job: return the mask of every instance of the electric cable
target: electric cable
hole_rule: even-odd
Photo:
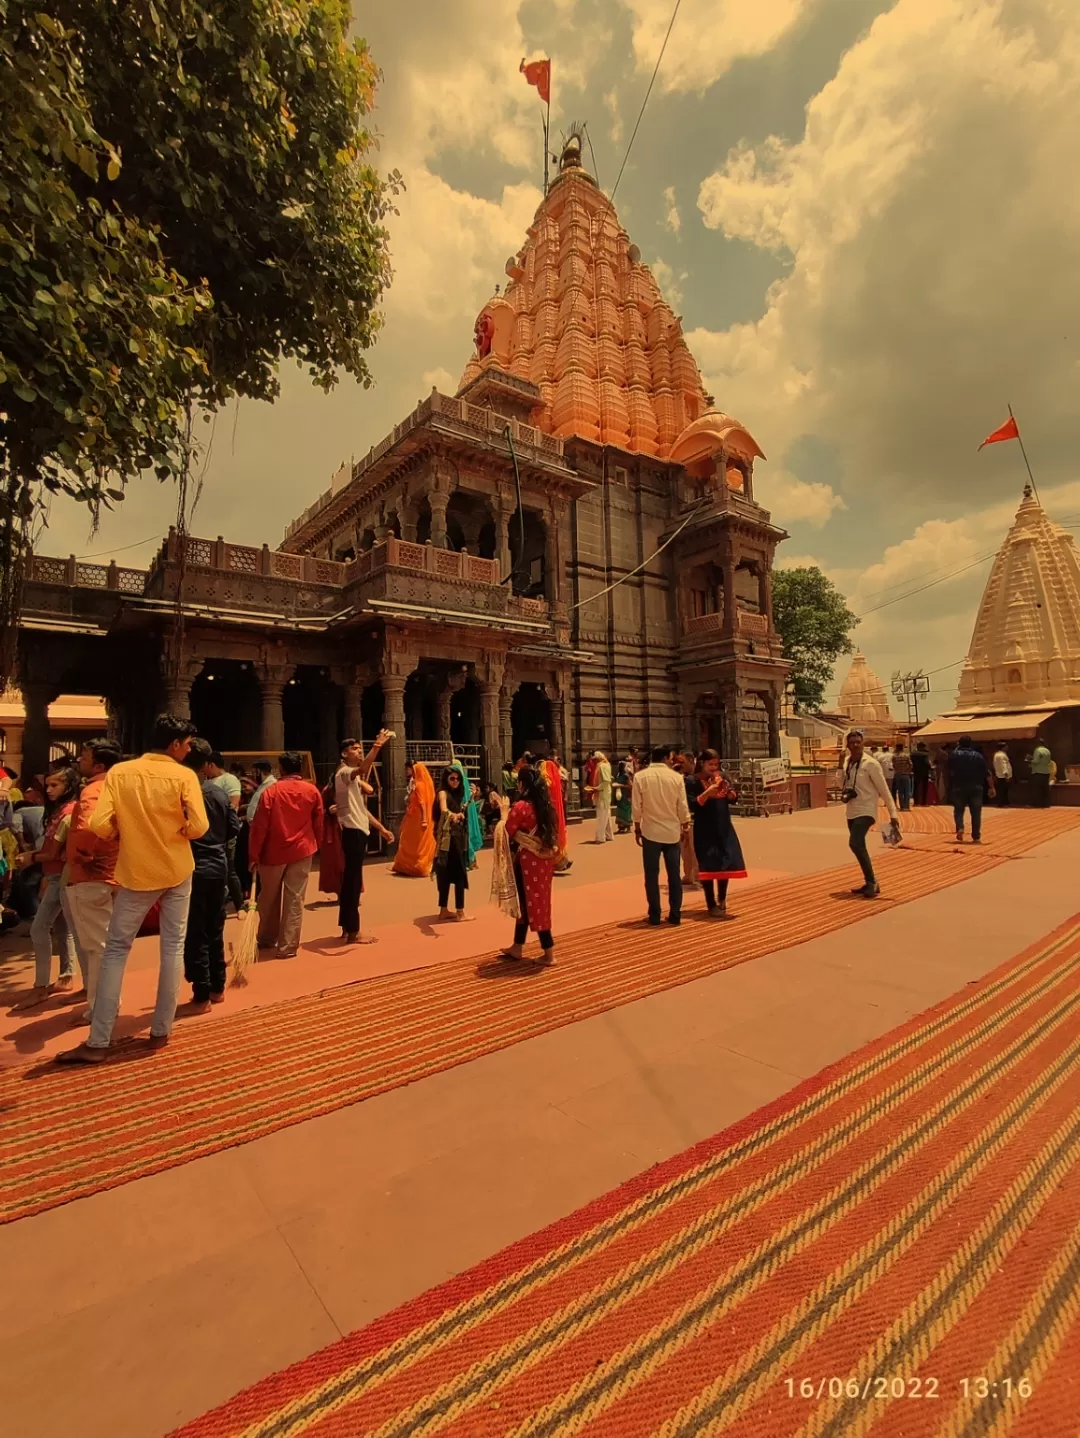
[[[675,0],[673,12],[647,89],[610,198],[613,203],[624,171],[631,152],[667,46],[682,0]]]

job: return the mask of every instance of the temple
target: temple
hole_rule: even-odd
[[[494,778],[506,755],[555,747],[576,767],[587,752],[676,741],[716,747],[729,761],[779,755],[782,698],[788,669],[772,619],[771,573],[776,545],[786,537],[754,497],[754,465],[764,454],[746,427],[714,406],[674,315],[606,197],[581,164],[580,138],[573,134],[506,279],[477,317],[473,352],[454,396],[434,391],[360,460],[343,467],[273,549],[170,534],[147,572],[37,556],[26,587],[18,678],[26,703],[25,760],[38,766],[48,747],[48,706],[59,693],[105,695],[114,732],[127,750],[139,748],[156,709],[186,712],[220,748],[239,751],[305,748],[329,768],[343,734],[395,730],[382,775],[391,815],[402,809],[405,758],[426,744],[454,742],[478,775]],[[166,663],[182,631],[182,663]]]
[[[875,727],[885,727],[891,733],[895,727],[891,714],[884,684],[870,667],[862,651],[856,651],[847,675],[842,684],[837,708],[852,724],[861,727],[865,734]]]
[[[982,741],[1029,741],[1037,735],[1045,739],[1061,768],[1080,762],[1080,557],[1071,534],[1048,517],[1028,484],[1012,524],[996,556],[977,613],[969,650],[961,672],[955,708],[924,727],[917,737],[946,741],[967,734]]]

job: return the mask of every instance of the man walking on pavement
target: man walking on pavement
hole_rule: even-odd
[[[251,827],[249,851],[251,866],[259,871],[260,883],[258,944],[262,948],[273,948],[276,959],[294,958],[300,942],[304,899],[313,855],[318,852],[322,841],[324,812],[322,797],[317,787],[301,775],[302,761],[300,753],[290,750],[279,757],[279,781],[263,793]]]
[[[101,838],[90,830],[90,820],[99,803],[107,774],[122,758],[121,750],[110,741],[100,740],[84,745],[77,766],[84,781],[73,813],[66,844],[66,883],[61,890],[61,903],[74,940],[87,993],[86,1008],[81,1020],[88,1023],[92,1017],[102,958],[111,917],[116,886],[115,873],[119,844],[115,838]]]
[[[89,1037],[86,1043],[57,1056],[60,1063],[98,1064],[106,1059],[117,1014],[124,971],[132,944],[147,913],[158,902],[160,913],[159,974],[156,1002],[150,1025],[150,1045],[159,1049],[168,1043],[175,1015],[194,864],[190,841],[207,833],[208,823],[200,785],[193,771],[183,765],[196,730],[189,720],[167,713],[155,720],[152,750],[138,759],[119,763],[108,771],[99,801],[88,825],[98,837],[120,839],[115,872],[117,887],[99,976]]]
[[[684,776],[674,768],[671,746],[653,748],[650,765],[635,772],[632,790],[632,816],[636,841],[642,849],[644,879],[648,908],[648,921],[652,926],[661,924],[661,907],[659,877],[660,862],[663,858],[667,876],[669,907],[668,922],[675,926],[681,923],[682,883],[680,871],[682,836],[691,823]]]
[[[178,1013],[193,1015],[209,1012],[212,1004],[225,1001],[226,965],[224,943],[225,908],[227,893],[227,846],[239,831],[239,818],[225,790],[210,776],[212,751],[205,739],[193,738],[185,763],[199,780],[209,826],[205,834],[191,842],[194,867],[184,951],[184,973],[193,990],[192,1000],[178,1009]]]
[[[949,788],[953,804],[957,843],[963,841],[965,808],[970,809],[971,819],[972,843],[981,844],[982,809],[990,771],[983,754],[975,748],[970,736],[963,736],[949,758]]]
[[[993,756],[992,765],[998,807],[1008,807],[1011,781],[1013,777],[1013,768],[1007,750],[1006,745],[1003,740],[998,745]]]
[[[895,831],[899,829],[898,816],[894,801],[880,764],[874,756],[864,752],[862,731],[854,730],[847,735],[848,758],[843,773],[841,797],[845,803],[850,848],[859,863],[865,883],[851,892],[864,898],[877,898],[880,892],[867,847],[867,837],[877,820],[879,804],[884,804]]]

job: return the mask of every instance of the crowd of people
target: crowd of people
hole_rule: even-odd
[[[317,858],[319,891],[337,898],[340,935],[344,946],[374,942],[360,927],[365,863],[372,833],[393,845],[396,837],[378,816],[372,770],[392,734],[383,729],[366,751],[358,738],[344,741],[336,770],[322,791],[304,775],[302,756],[295,752],[232,767],[182,718],[165,714],[156,721],[151,751],[126,761],[115,744],[102,738],[55,759],[46,774],[24,777],[0,770],[0,880],[4,894],[3,929],[26,925],[34,955],[34,985],[13,1011],[33,1011],[54,994],[70,992],[81,1002],[72,1022],[90,1025],[87,1040],[63,1056],[67,1062],[100,1063],[111,1044],[128,956],[138,933],[159,935],[159,978],[149,1037],[156,1047],[167,1043],[177,1013],[202,1014],[224,1001],[227,976],[225,925],[230,901],[239,916],[257,910],[257,947],[285,960],[299,952],[305,896]],[[566,823],[570,775],[555,752],[541,758],[528,751],[504,766],[500,782],[483,792],[458,761],[434,776],[423,762],[408,763],[406,803],[392,873],[435,880],[440,922],[467,922],[466,898],[481,847],[493,845],[491,897],[516,923],[503,957],[520,962],[529,930],[538,935],[541,963],[553,964],[552,880],[569,872]],[[739,793],[716,752],[658,746],[644,763],[632,747],[614,766],[600,750],[588,757],[582,777],[584,793],[596,809],[595,844],[632,831],[640,848],[649,924],[663,923],[660,870],[667,871],[668,924],[681,923],[684,888],[702,885],[707,916],[727,919],[728,884],[747,875],[732,815]],[[900,816],[913,804],[952,803],[959,843],[970,815],[971,842],[980,844],[983,804],[1009,805],[1014,766],[1003,743],[988,760],[968,736],[932,757],[924,744],[879,751],[856,729],[849,734],[841,781],[851,848],[864,880],[853,893],[873,899],[880,891],[866,841],[884,806],[886,844],[900,841]],[[1056,766],[1041,742],[1028,757],[1033,804],[1046,805]],[[191,986],[191,1000],[177,1006],[180,973]]]

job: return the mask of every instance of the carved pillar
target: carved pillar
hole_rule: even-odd
[[[505,682],[500,688],[499,699],[500,730],[503,758],[513,758],[512,722],[511,715],[513,694],[511,690]]]
[[[437,696],[437,730],[436,737],[440,740],[449,741],[451,737],[451,720],[453,695],[463,690],[467,677],[467,670],[463,667],[459,672],[451,673]]]
[[[417,536],[418,516],[418,507],[414,502],[407,505],[400,505],[398,511],[401,539],[408,542],[415,542]]]
[[[190,719],[190,690],[195,679],[201,673],[204,666],[204,660],[200,658],[182,660],[177,673],[167,671],[165,683],[166,697],[166,712],[185,719]]]
[[[731,547],[724,547],[721,551],[721,560],[723,587],[723,608],[722,633],[727,637],[735,634],[736,614],[734,574],[735,570],[735,557]]]
[[[504,748],[502,735],[501,686],[498,681],[482,682],[480,687],[483,758],[483,776],[486,783],[498,785],[503,762],[508,752]]]
[[[285,748],[284,718],[282,704],[284,688],[293,674],[295,666],[284,664],[262,664],[256,670],[262,699],[260,738],[261,749],[267,753],[276,755]]]
[[[550,683],[545,686],[550,704],[550,740],[552,747],[565,759],[565,716],[564,709],[565,691],[557,678],[555,683]]]
[[[509,525],[512,512],[512,507],[509,502],[500,496],[492,502],[492,514],[495,530],[495,556],[499,565],[500,577],[504,579],[510,573],[512,562],[509,534]]]
[[[549,513],[547,544],[547,564],[549,577],[547,581],[548,599],[558,603],[562,596],[562,524],[567,508],[566,502],[561,499],[553,500]]]
[[[405,675],[384,673],[381,677],[384,700],[383,725],[397,736],[382,749],[383,772],[382,776],[385,812],[384,821],[396,821],[404,811],[405,765],[406,751],[404,694],[406,679]]]
[[[446,521],[448,498],[446,494],[439,492],[430,492],[429,497],[429,503],[431,511],[431,521],[430,542],[436,547],[445,548],[447,544],[447,528]]]
[[[21,689],[25,713],[22,737],[22,768],[29,773],[44,773],[48,766],[51,736],[47,706],[58,696],[55,688],[47,683],[35,682],[22,682]]]

